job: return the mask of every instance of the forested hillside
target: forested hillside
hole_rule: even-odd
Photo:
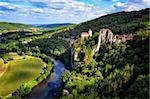
[[[96,19],[91,20],[86,22],[80,23],[82,24],[75,25],[71,27],[70,26],[70,30],[63,32],[59,32],[61,33],[59,35],[63,37],[67,37],[72,36],[76,38],[80,37],[81,32],[86,31],[88,31],[88,29],[92,29],[95,32],[100,32],[98,31],[102,28],[107,28],[111,29],[114,34],[125,34],[134,33],[140,29],[142,29],[149,25],[149,13],[150,9],[148,7],[147,9],[139,10],[141,11],[124,12],[125,11],[112,14],[109,14]],[[67,34],[65,33],[67,32]]]
[[[46,29],[51,28],[55,28],[65,26],[74,25],[70,23],[59,23],[57,24],[30,24],[33,26],[40,28],[48,28]]]
[[[121,99],[123,98],[128,99],[148,99],[149,97],[149,54],[148,56],[149,50],[149,36],[150,32],[149,25],[149,9],[145,9],[145,10],[129,12],[121,12],[109,15],[104,16],[102,17],[91,21],[85,22],[79,25],[74,29],[70,32],[75,36],[78,36],[75,41],[73,45],[76,57],[74,61],[74,65],[73,70],[66,70],[62,78],[64,86],[63,87],[63,91],[64,93],[62,99],[99,99],[103,98],[110,99],[114,98]],[[114,34],[118,34],[120,35],[125,34],[129,34],[127,33],[133,34],[133,39],[119,43],[115,44],[105,44],[101,47],[99,51],[92,55],[92,51],[96,46],[98,42],[98,31],[102,28],[108,28],[112,30]],[[92,28],[94,35],[91,37],[86,38],[88,39],[83,40],[79,37],[82,31],[88,31],[89,28]]]

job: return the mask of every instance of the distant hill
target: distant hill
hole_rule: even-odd
[[[64,31],[68,33],[62,33],[62,32],[58,35],[64,37],[71,35],[75,37],[76,36],[77,38],[81,36],[79,35],[84,31],[88,31],[88,29],[92,29],[94,33],[95,32],[100,32],[98,31],[102,28],[107,28],[111,29],[114,34],[126,34],[133,33],[133,34],[140,29],[148,28],[149,24],[149,14],[150,8],[148,8],[138,11],[125,12],[125,11],[115,13],[106,15],[95,19],[84,22],[75,26],[71,29],[68,31]],[[59,36],[57,35],[59,34],[55,35],[55,36]]]
[[[0,30],[12,30],[25,29],[31,28],[32,26],[24,24],[16,23],[2,22],[0,22]]]
[[[60,23],[58,24],[30,24],[33,26],[40,28],[54,28],[62,26],[66,26],[73,25],[72,23]]]

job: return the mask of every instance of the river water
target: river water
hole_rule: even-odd
[[[65,68],[64,64],[58,60],[59,61],[57,61],[53,59],[54,67],[54,69],[50,76],[51,77],[49,77],[44,81],[40,84],[38,85],[34,88],[33,89],[29,96],[26,97],[26,99],[52,99],[52,97],[56,96],[56,94],[58,90],[61,86],[61,81],[62,83],[61,76],[63,72],[64,72]]]

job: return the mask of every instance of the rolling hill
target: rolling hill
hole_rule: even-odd
[[[25,29],[31,28],[32,26],[19,23],[14,23],[4,22],[0,22],[0,30],[12,30]]]
[[[99,29],[102,28],[110,28],[113,32],[119,34],[121,30],[123,35],[123,33],[128,33],[136,31],[139,27],[142,28],[146,26],[147,26],[146,22],[149,22],[149,13],[150,9],[149,8],[142,10],[138,11],[124,12],[126,11],[116,13],[103,16],[99,18],[94,19],[86,22],[84,22],[78,25],[74,30],[75,31],[77,30],[86,31],[90,28],[94,31],[99,32]]]
[[[100,32],[98,31],[102,28],[107,28],[111,29],[114,34],[125,34],[134,33],[140,29],[148,28],[149,24],[149,14],[150,8],[148,8],[138,11],[125,12],[125,11],[115,13],[106,15],[98,18],[81,23],[75,26],[75,24],[72,29],[70,26],[70,29],[64,32],[68,32],[66,33],[62,32],[58,35],[64,37],[68,36],[69,37],[70,35],[75,37],[76,38],[80,37],[81,32],[86,31],[88,31],[88,29],[92,29],[94,33],[95,32]],[[55,35],[55,36],[59,36],[57,35],[59,34]]]
[[[57,24],[30,24],[33,26],[40,28],[54,28],[62,26],[66,26],[73,25],[72,23],[59,23]]]

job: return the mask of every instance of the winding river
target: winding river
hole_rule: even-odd
[[[33,89],[29,96],[28,96],[24,99],[52,99],[52,97],[56,96],[56,94],[58,90],[61,86],[61,81],[62,83],[61,76],[63,72],[64,72],[65,68],[64,64],[58,60],[59,61],[57,61],[53,59],[54,67],[53,71],[49,77],[44,81],[40,84],[34,88]]]

